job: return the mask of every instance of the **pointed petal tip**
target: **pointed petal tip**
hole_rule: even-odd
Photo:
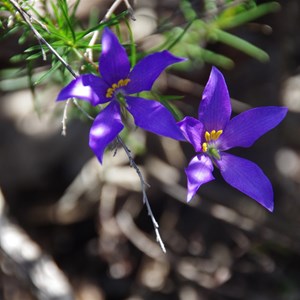
[[[267,207],[265,208],[272,213],[274,210],[274,203],[271,203],[273,204]]]
[[[103,153],[102,156],[96,156],[101,165],[103,164]]]
[[[104,33],[112,33],[111,29],[109,27],[105,27],[103,30]]]
[[[65,101],[67,99],[62,99],[62,96],[61,98],[60,93],[55,100],[55,102]]]
[[[176,61],[177,59],[177,62],[183,62],[188,60],[188,58],[184,57],[182,57],[176,56],[169,51],[168,50],[164,50],[160,52],[164,54],[164,55],[166,54],[173,57]]]
[[[221,78],[225,81],[223,73],[216,67],[214,66],[212,66],[210,76],[214,77]]]
[[[102,35],[102,52],[103,50],[103,46],[105,49],[107,45],[108,47],[108,44],[107,44],[110,39],[111,38],[115,38],[114,33],[107,27],[106,26],[103,30]]]
[[[226,126],[230,119],[232,109],[230,99],[228,88],[225,79],[223,75],[216,67],[212,67],[207,83],[204,89],[198,111],[198,119],[202,121],[205,126],[206,130],[210,131],[215,130],[223,130]]]
[[[67,94],[65,90],[65,88],[63,88],[59,93],[57,97],[56,98],[55,102],[65,101],[71,98],[72,98],[72,96]]]
[[[282,106],[280,107],[282,111],[283,117],[284,118],[288,112],[289,108],[288,110],[288,107]]]
[[[274,207],[274,200],[273,202],[274,195],[272,185],[270,181],[261,169],[254,163],[246,159],[224,152],[222,154],[222,158],[219,162],[219,166],[221,174],[226,182],[230,185],[246,195],[256,201],[265,208],[271,212],[273,211]]]
[[[266,209],[271,213],[274,211],[274,203],[272,199],[270,199],[266,201],[266,199],[259,199],[252,197],[253,200],[257,201],[257,203],[264,207]],[[251,198],[250,195],[249,197]]]
[[[260,197],[256,197],[252,195],[247,195],[254,200],[263,207],[267,210],[272,213],[274,209],[273,192],[272,186],[270,186],[271,190],[270,189],[269,193],[266,193]]]
[[[57,97],[56,101],[66,100],[70,98],[77,98],[88,102],[92,105],[95,106],[100,103],[104,103],[108,101],[105,95],[108,87],[106,83],[99,77],[95,75],[91,74],[82,74],[73,80],[63,88],[62,88]]]
[[[215,66],[213,65],[211,69],[211,72],[216,72],[221,73],[219,69]]]
[[[194,197],[194,193],[188,193],[186,198],[186,202],[189,203],[192,199]]]
[[[265,198],[261,201],[255,199],[256,201],[264,207],[270,212],[272,213],[274,210],[274,195],[273,188],[271,183],[270,181],[269,193],[265,193]]]

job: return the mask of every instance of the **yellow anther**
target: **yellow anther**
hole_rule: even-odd
[[[119,86],[125,86],[129,83],[130,79],[126,78],[128,79],[121,79],[118,83]]]
[[[111,98],[114,91],[112,88],[109,88],[107,91],[106,96],[107,98]]]
[[[107,89],[106,96],[107,98],[111,98],[116,89],[118,89],[118,88],[126,86],[130,81],[130,79],[128,78],[124,79],[121,79],[117,82],[119,83],[113,83],[111,87]]]
[[[219,131],[213,130],[209,133],[207,130],[205,133],[205,138],[206,142],[209,142],[213,140],[217,140],[223,132],[222,130],[217,130]]]
[[[207,130],[205,133],[205,139],[208,143],[211,139],[211,136],[209,132]]]
[[[208,147],[207,143],[203,143],[202,146],[202,150],[203,152],[207,152],[208,148]]]
[[[218,130],[215,135],[215,140],[217,140],[223,132],[223,130]]]

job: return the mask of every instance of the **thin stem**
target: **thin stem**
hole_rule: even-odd
[[[133,33],[130,26],[129,22],[126,19],[125,22],[127,26],[129,33],[130,42],[131,50],[131,54],[130,58],[131,62],[131,67],[133,68],[136,64],[137,57],[136,56],[136,45],[135,45]]]
[[[166,253],[166,249],[164,244],[160,235],[158,222],[156,220],[152,211],[146,192],[146,188],[150,186],[146,183],[146,182],[140,170],[134,160],[131,154],[131,152],[128,148],[123,141],[120,136],[117,136],[117,139],[120,144],[123,148],[127,155],[130,162],[131,167],[133,167],[138,175],[139,177],[142,189],[143,198],[143,202],[146,206],[148,214],[149,215],[153,225],[155,231],[156,237],[156,239],[160,246],[163,252]]]
[[[72,100],[75,106],[89,119],[93,121],[95,119],[90,115],[79,105],[77,100],[74,98],[72,98]]]
[[[67,110],[70,100],[69,98],[66,102],[63,113],[63,117],[61,122],[62,124],[62,133],[60,133],[64,136],[66,136],[66,128],[67,114]]]
[[[20,14],[24,21],[25,21],[32,31],[40,44],[45,44],[49,49],[57,58],[67,69],[76,79],[77,75],[69,65],[56,51],[41,35],[34,27],[32,24],[30,19],[31,19],[30,15],[26,12],[25,12],[23,8],[20,7],[18,3],[14,0],[10,0],[10,1],[15,8]]]
[[[61,120],[62,126],[62,133],[60,133],[64,136],[66,136],[66,132],[67,126],[66,128],[67,114],[67,110],[70,100],[72,99],[73,104],[89,119],[93,121],[95,119],[87,113],[79,104],[75,98],[71,98],[67,100],[64,108],[62,122]]]

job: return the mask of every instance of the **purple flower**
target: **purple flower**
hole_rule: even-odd
[[[198,115],[199,120],[191,117],[187,117],[178,123],[185,137],[193,146],[197,154],[191,161],[185,171],[187,176],[188,186],[188,190],[187,201],[190,201],[202,184],[215,180],[212,172],[215,166],[219,169],[225,181],[232,186],[254,199],[266,208],[271,211],[273,210],[273,190],[270,182],[264,173],[257,165],[250,161],[225,152],[223,151],[236,147],[249,147],[261,136],[279,124],[283,119],[287,112],[287,108],[283,107],[263,107],[251,109],[240,114],[230,120],[231,108],[229,93],[223,76],[219,70],[213,67],[207,84],[203,93],[203,98],[199,106]]]
[[[78,77],[61,90],[56,101],[64,100],[72,97],[76,97],[86,101],[95,106],[99,104],[108,103],[95,119],[90,131],[89,144],[101,163],[104,151],[107,145],[116,138],[123,128],[122,119],[122,115],[125,116],[124,112],[129,111],[132,115],[136,125],[151,132],[178,140],[185,140],[171,113],[162,105],[158,102],[152,100],[148,100],[135,96],[128,96],[143,91],[150,91],[154,82],[165,68],[172,64],[183,61],[184,59],[176,57],[167,51],[160,52],[149,55],[138,62],[134,68],[130,71],[130,63],[125,50],[119,42],[117,38],[109,29],[105,28],[102,37],[102,52],[99,59],[99,63],[101,78],[92,74],[84,74]]]

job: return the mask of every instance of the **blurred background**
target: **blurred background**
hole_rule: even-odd
[[[194,153],[191,145],[181,143],[136,129],[125,138],[149,186],[147,193],[167,251],[165,255],[156,242],[152,224],[143,205],[139,179],[122,148],[115,151],[115,144],[106,153],[102,167],[88,147],[90,121],[70,116],[67,123],[67,136],[61,136],[61,123],[64,103],[55,104],[55,99],[62,85],[54,81],[43,82],[32,89],[27,75],[21,75],[28,61],[11,62],[11,57],[21,53],[32,44],[38,44],[33,36],[20,45],[19,40],[25,33],[17,28],[13,34],[5,35],[6,26],[2,26],[0,62],[1,71],[0,128],[0,299],[11,300],[49,299],[53,300],[154,299],[216,300],[221,299],[300,300],[300,185],[300,37],[299,32],[300,4],[298,0],[277,1],[276,9],[234,28],[228,27],[228,32],[245,40],[269,54],[269,60],[259,51],[255,57],[217,39],[201,39],[201,47],[207,51],[198,60],[192,55],[201,53],[187,46],[188,40],[171,49],[176,53],[188,49],[192,64],[186,68],[172,69],[162,75],[155,87],[162,94],[184,96],[174,102],[184,115],[196,116],[198,107],[212,64],[218,65],[226,79],[232,100],[234,114],[254,106],[273,105],[289,106],[289,114],[279,126],[264,136],[249,149],[235,149],[234,153],[257,163],[272,181],[275,195],[275,211],[271,214],[255,202],[226,184],[219,174],[215,173],[217,180],[203,186],[191,203],[186,204],[186,180],[184,170]],[[211,5],[221,10],[231,1],[138,0],[132,4],[136,21],[130,20],[138,51],[145,51],[162,41],[164,28],[169,32],[187,24],[190,13],[196,12],[201,20],[209,23],[212,15],[203,9]],[[86,25],[93,10],[100,21],[114,1],[80,1],[76,16]],[[35,69],[44,71],[52,61],[40,61]],[[123,3],[116,9],[116,14],[125,10],[127,6]],[[233,1],[233,6],[248,1]],[[258,6],[271,1],[256,1]],[[183,1],[189,7],[182,11]],[[2,10],[2,18],[10,18]]]

